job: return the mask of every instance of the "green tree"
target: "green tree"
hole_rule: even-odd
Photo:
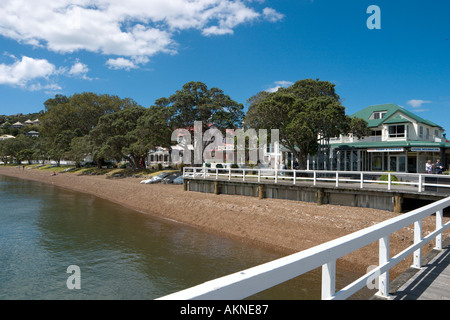
[[[15,162],[20,165],[23,160],[30,161],[32,160],[32,155],[34,151],[33,148],[34,140],[30,137],[23,135],[19,135],[13,139],[8,139],[1,141],[1,149],[0,149],[2,161],[5,163],[16,161]]]
[[[82,136],[81,130],[77,129],[75,130],[65,130],[61,132],[56,134],[55,136],[48,140],[49,144],[48,155],[49,153],[50,158],[56,161],[58,166],[59,166],[61,160],[65,158],[70,149],[72,139]]]
[[[172,118],[172,125],[176,128],[189,128],[193,127],[195,121],[202,121],[205,131],[210,124],[214,124],[220,129],[235,128],[240,126],[244,115],[243,110],[243,105],[233,100],[220,89],[214,87],[209,89],[203,82],[188,82],[179,90],[167,99],[162,98],[157,101],[160,105],[170,106],[173,110],[174,114]]]
[[[363,136],[367,130],[367,124],[362,119],[352,120],[345,112],[345,108],[341,103],[340,98],[335,91],[335,85],[327,81],[307,79],[298,81],[288,88],[281,88],[275,93],[260,93],[249,100],[250,104],[245,120],[246,126],[256,129],[278,129],[281,143],[292,151],[295,157],[299,159],[299,164],[303,169],[306,165],[307,154],[315,155],[320,144],[332,137],[353,132],[359,136]]]
[[[97,125],[90,133],[90,138],[93,144],[94,158],[96,158],[99,164],[105,159],[113,159],[119,162],[123,159],[129,160],[133,167],[137,168],[148,152],[135,145],[143,138],[136,134],[136,129],[139,118],[143,115],[146,109],[140,105],[135,107],[129,108],[113,113],[102,116]]]
[[[51,148],[50,139],[46,137],[40,137],[35,140],[33,151],[34,149],[33,158],[33,159],[38,161],[42,161],[42,163],[50,157],[50,150]]]
[[[181,129],[193,130],[195,121],[201,121],[203,134],[213,124],[225,136],[225,129],[234,129],[241,127],[244,114],[243,110],[245,106],[233,100],[220,89],[214,87],[209,89],[203,82],[189,82],[184,84],[181,90],[178,90],[168,98],[162,98],[156,101],[156,105],[170,108],[172,113],[169,123],[172,130]],[[202,152],[210,144],[213,140],[202,142]]]
[[[101,116],[115,112],[123,109],[137,106],[137,103],[131,99],[122,99],[116,96],[104,94],[100,95],[89,92],[83,92],[85,93],[75,94],[69,97],[58,95],[53,99],[47,100],[44,104],[46,110],[41,119],[42,126],[41,130],[44,135],[53,136],[67,130],[73,131],[78,128],[83,135],[89,134],[96,124]]]
[[[8,139],[6,140],[0,140],[0,161],[3,162],[4,165],[8,164],[10,159],[10,156],[8,148],[8,144],[7,140],[10,140]]]
[[[75,137],[71,139],[70,146],[69,150],[65,153],[65,157],[70,160],[76,162],[76,167],[80,167],[82,162],[86,159],[87,156],[93,153],[93,147],[89,135],[84,135],[86,136]]]
[[[89,134],[92,129],[96,126],[101,117],[122,110],[129,108],[136,107],[137,103],[131,99],[122,99],[116,96],[104,94],[100,95],[89,92],[79,93],[68,97],[59,94],[52,99],[48,99],[44,104],[45,108],[45,112],[41,118],[42,127],[40,131],[42,136],[48,138],[51,146],[49,150],[49,154],[51,158],[59,162],[66,154],[70,153],[71,140],[76,137],[81,137]]]

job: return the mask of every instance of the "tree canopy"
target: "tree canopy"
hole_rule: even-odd
[[[274,93],[262,92],[249,99],[249,108],[245,120],[245,125],[255,129],[279,129],[280,143],[291,150],[299,161],[300,165],[304,167],[306,163],[307,154],[316,155],[321,140],[347,133],[352,132],[361,137],[367,133],[367,123],[361,119],[351,119],[345,112],[345,108],[341,103],[340,98],[335,91],[335,85],[327,81],[306,79],[298,81],[288,88],[281,88]]]
[[[279,129],[280,143],[292,151],[299,161],[305,163],[307,154],[315,155],[321,142],[341,134],[352,133],[360,138],[367,134],[367,122],[357,118],[351,118],[347,115],[333,84],[326,81],[308,79],[299,81],[287,88],[282,88],[273,93],[263,91],[248,99],[249,108],[245,116],[243,105],[233,100],[220,89],[215,87],[209,88],[202,82],[188,82],[170,96],[157,99],[153,105],[146,108],[129,98],[123,99],[113,95],[97,94],[90,92],[78,93],[71,96],[58,95],[44,102],[45,111],[34,115],[43,123],[39,128],[40,138],[33,138],[23,135],[30,126],[15,132],[16,138],[0,142],[0,156],[3,161],[41,160],[50,159],[58,162],[62,159],[70,160],[80,163],[87,155],[91,155],[100,166],[106,160],[127,161],[135,168],[145,165],[145,160],[150,150],[160,147],[169,147],[173,144],[172,137],[175,129],[183,129],[192,135],[196,122],[201,122],[204,136],[201,142],[203,151],[217,139],[216,134],[206,135],[206,131],[213,125],[225,136],[227,129],[237,129],[243,127],[255,129]],[[2,117],[1,121],[6,124],[17,119],[25,119],[28,115],[16,115],[8,117]],[[5,124],[2,129],[4,134],[10,129]]]

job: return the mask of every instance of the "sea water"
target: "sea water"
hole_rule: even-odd
[[[236,272],[282,257],[280,253],[210,234],[179,223],[157,219],[88,194],[70,191],[47,184],[0,176],[0,299],[40,300],[55,299],[121,299],[154,299],[223,276]],[[320,269],[258,294],[249,299],[289,300],[294,299],[320,299]],[[73,266],[79,269],[74,271]]]

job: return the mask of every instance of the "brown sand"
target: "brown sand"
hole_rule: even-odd
[[[391,212],[372,209],[327,205],[319,206],[313,203],[271,199],[260,199],[251,197],[207,194],[195,192],[185,192],[182,185],[169,185],[157,184],[147,185],[138,183],[143,179],[133,178],[114,178],[107,176],[81,176],[75,173],[61,173],[51,177],[51,172],[37,169],[27,170],[9,167],[0,167],[0,174],[48,183],[65,188],[94,195],[122,205],[131,209],[163,219],[168,219],[187,224],[205,231],[267,247],[288,255],[303,250],[360,230],[399,215]],[[363,275],[369,266],[378,264],[378,243],[376,242],[338,260],[338,267]],[[392,256],[400,252],[413,243],[413,225],[391,235],[390,251]],[[411,256],[390,271],[391,281],[412,264]],[[423,220],[424,236],[435,229],[435,217],[429,217]],[[435,246],[433,241],[423,248],[424,255]],[[450,220],[449,216],[444,218],[444,223]],[[443,237],[450,236],[449,231]]]

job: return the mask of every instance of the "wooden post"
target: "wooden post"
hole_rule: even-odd
[[[317,205],[323,205],[324,197],[324,193],[323,189],[318,189],[317,194]]]
[[[264,186],[260,184],[258,187],[259,199],[264,199]]]
[[[443,209],[436,211],[436,230],[442,228],[443,224]],[[442,233],[436,236],[436,245],[435,249],[440,250],[442,250]]]
[[[322,266],[322,288],[321,292],[322,300],[328,299],[329,298],[333,296],[336,292],[335,293],[336,273],[336,260],[327,263]]]
[[[379,264],[380,266],[386,263],[387,263],[390,258],[390,239],[389,235],[379,239]],[[386,272],[380,275],[379,280],[379,288],[378,295],[383,296],[381,297],[388,298],[389,296],[389,271]]]
[[[184,179],[183,181],[184,191],[188,191],[188,180]]]
[[[400,195],[395,195],[394,198],[394,213],[401,213],[402,211],[402,207],[403,197]]]
[[[419,220],[414,223],[414,242],[415,244],[419,243],[422,239],[422,220]],[[422,248],[420,248],[414,252],[413,257],[413,263],[412,267],[420,269],[422,267],[421,263],[422,255]]]
[[[220,195],[219,188],[219,183],[218,181],[214,181],[214,194],[218,195],[219,193]]]

